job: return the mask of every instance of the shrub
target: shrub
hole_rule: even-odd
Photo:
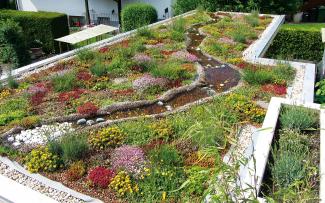
[[[315,86],[316,88],[316,94],[315,98],[316,102],[321,103],[325,103],[325,80],[320,80],[322,81],[317,82]]]
[[[86,102],[86,103],[78,107],[77,108],[77,112],[80,114],[89,115],[96,114],[99,109],[97,106],[90,102]]]
[[[252,85],[262,85],[270,83],[272,83],[274,77],[271,71],[267,70],[267,69],[260,68],[256,70],[252,69],[244,69],[243,74],[243,79],[248,83]]]
[[[112,154],[111,157],[112,168],[116,171],[123,170],[137,177],[143,172],[145,165],[145,158],[144,153],[141,148],[126,145],[115,149]]]
[[[183,13],[185,13],[189,11],[194,10],[199,6],[200,0],[176,0],[174,6],[173,4],[173,8],[175,15],[179,15]]]
[[[91,73],[96,76],[99,77],[100,77],[107,74],[108,71],[107,66],[99,61],[96,61],[95,65],[93,65],[90,69]]]
[[[30,60],[30,58],[24,38],[23,32],[20,26],[15,22],[11,20],[1,20],[1,16],[0,18],[0,62],[3,63],[9,63],[13,64],[13,67],[16,68],[23,65],[27,64]]]
[[[63,75],[58,75],[53,77],[52,80],[53,86],[55,91],[58,92],[70,91],[78,86],[77,84],[76,75],[74,72],[69,72]]]
[[[150,4],[140,3],[132,3],[123,8],[121,14],[122,28],[124,31],[128,31],[139,28],[140,27],[151,24],[157,21],[158,17],[156,9],[151,5]]]
[[[66,173],[66,178],[70,181],[76,181],[80,179],[84,176],[86,172],[86,168],[84,163],[81,161],[77,161],[79,162],[76,162],[70,165],[70,166]]]
[[[152,75],[156,77],[163,77],[171,80],[184,79],[189,79],[192,77],[190,73],[183,67],[181,65],[179,62],[172,61],[168,61],[161,67],[154,68],[151,72]]]
[[[120,196],[122,197],[129,194],[137,193],[139,190],[138,185],[132,181],[129,175],[124,171],[120,171],[112,180],[109,186],[110,186],[110,188],[117,192],[118,196]]]
[[[65,163],[69,163],[80,160],[80,159],[84,158],[87,154],[89,149],[87,140],[85,136],[72,135],[68,135],[68,136],[63,137],[60,143],[60,145],[62,149],[62,153],[63,153],[62,157]]]
[[[33,43],[37,40],[41,42],[43,46],[43,50],[47,53],[53,53],[59,51],[58,43],[55,43],[54,39],[60,38],[69,34],[68,21],[67,15],[59,13],[47,12],[30,12],[26,11],[6,10],[1,10],[0,15],[0,19],[11,19],[19,23],[22,28],[27,43],[27,47],[31,47]]]
[[[115,147],[121,145],[125,137],[124,133],[119,128],[115,127],[108,127],[110,128],[105,128],[95,133],[91,133],[89,140],[90,145],[95,148],[98,149],[105,149],[109,147]]]
[[[37,149],[33,149],[27,156],[25,162],[26,160],[26,165],[28,170],[33,173],[40,172],[40,171],[45,172],[52,172],[60,168],[61,167],[59,158],[58,156],[51,153],[48,148],[41,148]]]
[[[94,58],[95,60],[96,55],[95,51],[88,49],[78,49],[77,52],[77,59],[78,59],[82,62],[86,63],[92,61]]]
[[[280,122],[283,129],[292,129],[301,131],[313,129],[317,128],[319,125],[319,116],[317,112],[313,110],[304,107],[294,106],[284,106],[281,111],[280,118]]]
[[[88,175],[87,178],[89,182],[90,185],[94,187],[107,188],[111,182],[113,177],[114,177],[115,173],[113,170],[104,168],[99,166],[100,167],[96,167],[90,170]]]
[[[319,31],[298,30],[287,28],[281,28],[281,29],[273,41],[266,54],[266,57],[272,58],[289,59],[294,59],[307,60],[315,62],[319,62],[322,58],[323,53],[324,49],[324,43],[322,43],[321,32]]]
[[[308,156],[309,150],[306,144],[306,139],[297,133],[293,131],[285,131],[280,134],[280,140],[278,141],[279,147],[275,147],[272,151],[272,154],[274,159],[274,163],[271,168],[273,180],[276,186],[280,188],[285,188],[289,186],[295,182],[303,179],[307,176],[306,159]]]

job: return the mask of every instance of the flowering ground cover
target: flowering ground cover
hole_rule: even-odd
[[[38,172],[73,189],[108,202],[201,202],[207,193],[213,193],[217,178],[225,170],[226,166],[222,159],[236,139],[238,131],[242,126],[248,124],[259,126],[265,115],[265,110],[256,101],[268,101],[272,95],[285,95],[286,87],[294,80],[295,71],[289,65],[281,64],[276,67],[265,67],[248,64],[241,60],[242,51],[252,43],[266,27],[270,21],[271,17],[260,17],[254,13],[249,16],[198,12],[193,15],[152,29],[144,28],[138,30],[135,36],[96,51],[80,51],[76,58],[60,63],[51,68],[31,75],[19,82],[16,88],[12,85],[2,88],[0,96],[0,120],[0,131],[5,132],[14,127],[21,127],[25,136],[20,133],[8,133],[1,139],[0,154],[8,156],[24,165],[32,172]],[[206,64],[203,70],[211,70],[207,76],[217,70],[218,76],[223,77],[222,62],[228,62],[228,68],[239,74],[244,82],[240,87],[228,94],[216,96],[213,101],[164,118],[156,119],[142,117],[135,121],[128,121],[102,128],[86,130],[75,122],[54,127],[45,121],[53,117],[63,117],[71,114],[91,117],[109,105],[120,102],[155,99],[169,90],[192,83],[198,76],[197,70],[198,64]],[[228,90],[227,82],[233,78],[226,78],[219,84],[202,84],[201,90],[207,89],[216,93]],[[197,31],[201,33],[196,35],[204,41],[194,48],[188,46],[188,35]],[[42,141],[30,145],[28,137],[33,137],[36,132]],[[220,67],[209,67],[209,63],[202,63],[204,55],[208,61],[220,62]],[[223,202],[227,191],[214,197]],[[70,126],[74,130],[67,130],[65,126]],[[60,129],[53,133],[51,129]]]

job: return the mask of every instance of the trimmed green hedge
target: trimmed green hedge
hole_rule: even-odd
[[[312,61],[317,62],[321,61],[324,50],[324,43],[322,43],[321,32],[319,31],[311,31],[299,30],[295,29],[281,28],[281,29],[273,41],[271,45],[266,54],[266,57],[270,58],[281,59],[295,59]]]
[[[157,22],[158,17],[156,9],[151,5],[150,4],[140,3],[133,3],[128,5],[123,9],[122,10],[121,15],[122,27],[123,31],[128,31],[136,29],[143,26],[151,24],[155,22]]]
[[[13,68],[17,68],[18,67],[26,64],[30,61],[30,57],[26,45],[22,29],[18,24],[18,23],[12,20],[8,19],[6,20],[0,20],[0,63],[7,63],[12,64]]]
[[[0,10],[0,19],[11,19],[19,23],[23,30],[24,34],[26,38],[27,46],[30,48],[35,41],[39,41],[42,43],[43,51],[47,53],[54,53],[59,51],[58,43],[53,40],[55,39],[69,34],[68,20],[67,15],[59,13],[49,12],[33,12],[10,10]]]

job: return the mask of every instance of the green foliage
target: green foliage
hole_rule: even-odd
[[[290,28],[282,28],[276,36],[268,50],[265,57],[285,59],[294,59],[307,60],[315,62],[319,62],[322,58],[322,55],[325,47],[322,41],[321,34],[320,30],[316,31],[300,30],[294,29]]]
[[[57,92],[61,92],[70,91],[76,87],[78,86],[75,72],[71,71],[71,72],[66,73],[62,75],[58,75],[54,76],[51,80],[53,84],[54,90]]]
[[[111,62],[108,66],[107,68],[108,72],[114,75],[121,75],[126,74],[129,70],[129,69],[133,63],[132,61],[128,59],[129,54],[126,52],[129,50],[125,50],[127,51],[122,54],[126,56],[116,56]]]
[[[152,75],[156,77],[162,77],[167,78],[171,80],[183,79],[187,79],[191,78],[191,74],[185,69],[182,67],[180,62],[174,61],[168,61],[161,67],[157,67],[151,70]]]
[[[176,0],[173,6],[173,8],[175,15],[179,15],[183,13],[185,13],[189,11],[194,10],[199,6],[199,0]]]
[[[116,127],[108,127],[110,128],[105,128],[96,132],[92,132],[90,135],[89,142],[92,147],[96,149],[105,149],[109,147],[114,147],[118,146],[122,144],[125,138],[125,135],[122,130]]]
[[[80,135],[69,135],[64,137],[63,137],[60,143],[60,145],[62,149],[62,157],[64,162],[67,163],[71,163],[75,161],[77,161],[83,158],[87,155],[89,149],[87,140],[86,136]]]
[[[151,24],[157,21],[158,17],[156,9],[151,5],[150,4],[140,3],[131,3],[133,4],[129,4],[125,7],[122,10],[121,16],[122,20],[122,27],[123,31],[128,31],[139,28],[143,26]]]
[[[107,75],[108,70],[106,65],[99,60],[97,60],[95,64],[90,68],[91,73],[96,76],[100,77],[105,75],[106,73]]]
[[[1,20],[1,16],[0,19],[0,63],[9,63],[13,65],[13,69],[26,64],[30,61],[30,57],[27,48],[24,36],[24,34],[21,27],[17,23],[12,20]]]
[[[245,69],[243,72],[243,79],[248,83],[252,85],[261,85],[271,83],[273,82],[273,77],[272,72],[266,69],[260,68],[262,69],[257,70],[251,69]]]
[[[152,123],[149,127],[153,132],[157,138],[160,138],[168,140],[173,134],[173,128],[171,124],[168,120],[159,120],[159,121]]]
[[[77,52],[77,59],[78,59],[82,62],[86,63],[92,61],[94,58],[95,60],[96,55],[95,51],[88,49],[78,49]]]
[[[55,43],[54,39],[60,38],[69,34],[68,21],[67,15],[65,14],[49,12],[42,12],[44,11],[36,12],[21,11],[11,10],[1,10],[0,15],[0,20],[5,19],[11,19],[19,23],[22,28],[26,41],[27,47],[31,47],[34,42],[38,40],[42,43],[43,50],[47,53],[53,53],[59,51],[58,43]]]
[[[245,16],[245,21],[253,27],[256,27],[260,25],[259,14],[257,11],[253,11],[250,15]]]
[[[281,127],[284,129],[292,129],[300,131],[314,129],[318,128],[319,124],[319,114],[315,111],[304,107],[296,106],[283,106],[281,111],[280,118]]]
[[[7,80],[8,80],[8,87],[12,89],[17,89],[19,87],[19,83],[11,76],[9,76]]]
[[[254,30],[250,27],[244,24],[240,23],[236,23],[234,24],[233,25],[234,29],[231,30],[226,33],[226,35],[230,36],[235,42],[246,43],[248,39],[256,39],[257,37],[257,36]]]
[[[12,121],[17,121],[21,119],[27,115],[28,111],[28,102],[26,98],[20,98],[18,99],[14,99],[6,101],[7,102],[0,103],[1,108],[0,109],[0,126],[5,125],[11,122]]]
[[[154,35],[153,31],[146,26],[142,27],[141,27],[137,29],[137,35],[138,37],[153,38],[154,36]]]
[[[205,193],[204,192],[207,188],[207,181],[209,180],[210,176],[210,171],[205,168],[199,167],[200,166],[195,166],[186,170],[186,172],[188,179],[188,184],[186,184],[184,191],[190,196],[192,195],[201,196]]]
[[[316,102],[323,104],[321,103],[325,103],[325,79],[323,80],[322,80],[318,82],[317,82],[315,86],[317,90],[316,89],[316,93],[315,98]]]
[[[27,169],[32,173],[36,173],[41,171],[44,172],[53,172],[63,166],[60,165],[60,160],[58,156],[51,153],[48,148],[37,148],[39,149],[34,149],[27,155],[25,160],[26,162]]]
[[[11,158],[15,158],[19,156],[19,152],[9,147],[3,146],[0,145],[0,156],[3,156]]]
[[[288,64],[278,64],[276,67],[272,68],[271,73],[272,71],[273,77],[274,77],[273,82],[277,84],[284,84],[288,85],[294,80],[296,72],[294,68]]]
[[[277,187],[284,188],[288,187],[295,182],[305,178],[307,175],[306,162],[307,156],[308,158],[309,149],[306,143],[308,138],[300,135],[294,131],[284,131],[280,134],[280,138],[278,142],[279,146],[274,148],[272,152],[274,159],[274,163],[271,168],[272,172],[273,181]]]

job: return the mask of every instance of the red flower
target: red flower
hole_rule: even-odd
[[[85,71],[82,71],[76,74],[78,75],[76,76],[78,80],[87,81],[91,79],[92,77],[92,76],[89,72]]]
[[[262,88],[263,91],[272,93],[278,95],[285,95],[287,93],[287,89],[286,86],[282,85],[273,84],[269,84],[267,85],[263,85]]]
[[[113,170],[104,168],[105,167],[96,167],[92,169],[91,169],[89,173],[87,178],[91,185],[96,187],[107,188],[112,179],[115,175],[115,173]]]
[[[82,105],[77,108],[77,112],[80,114],[88,115],[89,114],[94,114],[98,111],[98,107],[92,103],[90,102],[88,102]]]
[[[69,102],[73,99],[77,99],[80,98],[81,94],[84,94],[85,92],[86,91],[81,89],[77,89],[69,92],[64,92],[60,94],[59,93],[58,100],[63,103],[65,102]]]

